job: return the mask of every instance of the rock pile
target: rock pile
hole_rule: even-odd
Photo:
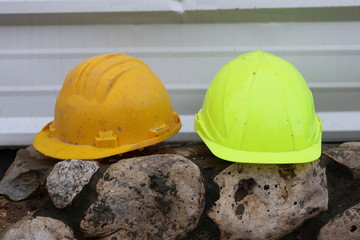
[[[31,147],[19,150],[15,160],[0,183],[0,227],[0,239],[100,239],[104,240],[127,239],[226,239],[271,240],[360,239],[360,187],[358,183],[360,167],[356,160],[359,159],[360,145],[356,143],[348,143],[338,146],[325,146],[324,154],[319,160],[304,164],[282,165],[263,165],[232,163],[217,159],[202,143],[180,144],[157,145],[131,154],[103,159],[99,162],[76,160],[59,161],[42,155]]]

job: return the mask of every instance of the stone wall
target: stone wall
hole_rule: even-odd
[[[94,161],[71,160],[63,161],[46,157],[35,150],[32,146],[19,150],[14,161],[0,183],[0,231],[1,239],[149,239],[203,239],[274,240],[303,240],[360,239],[360,153],[360,143],[323,144],[323,154],[320,159],[310,163],[281,165],[267,165],[232,163],[218,159],[201,143],[165,143],[117,156]]]

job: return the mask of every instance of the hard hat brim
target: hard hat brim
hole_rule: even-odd
[[[317,140],[317,141],[312,145],[307,148],[296,151],[280,152],[253,152],[235,149],[230,148],[214,142],[209,139],[197,128],[197,133],[206,145],[214,155],[221,159],[233,162],[245,163],[262,164],[294,164],[311,162],[317,160],[321,155],[321,149],[322,137],[320,133]]]
[[[33,142],[33,146],[40,152],[50,157],[58,159],[73,159],[94,160],[110,156],[127,152],[149,146],[163,141],[173,136],[180,130],[181,126],[181,121],[179,120],[174,127],[167,132],[160,136],[148,139],[144,141],[132,144],[121,145],[117,147],[111,148],[101,148],[93,146],[72,144],[63,142],[56,138],[50,136],[49,126],[52,122],[48,123],[35,137]]]
[[[309,147],[298,151],[282,152],[252,152],[232,149],[221,145],[211,141],[205,138],[201,137],[204,142],[213,154],[221,159],[233,162],[245,163],[266,164],[290,164],[305,163],[314,161],[318,159],[321,155],[321,140],[317,141],[316,143]]]

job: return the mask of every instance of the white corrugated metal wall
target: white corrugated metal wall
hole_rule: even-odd
[[[94,55],[111,52],[122,52],[140,58],[147,63],[165,84],[171,96],[174,108],[180,113],[183,121],[182,131],[172,140],[191,140],[198,139],[193,129],[193,115],[200,109],[206,89],[214,76],[221,66],[242,53],[259,49],[273,53],[293,63],[305,77],[313,91],[317,111],[323,121],[324,141],[360,140],[360,1],[283,1],[279,0],[269,1],[254,0],[250,1],[186,0],[181,1],[165,0],[143,1],[139,0],[113,1],[66,0],[58,1],[0,1],[0,145],[27,145],[46,122],[52,120],[54,104],[63,80],[68,71],[82,61]]]

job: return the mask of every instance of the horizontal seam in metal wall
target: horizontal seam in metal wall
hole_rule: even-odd
[[[26,85],[0,86],[0,94],[32,93],[50,93],[48,94],[57,93],[60,91],[61,87],[60,85],[40,85],[36,86]],[[360,82],[314,82],[312,83],[308,83],[309,87],[313,90],[331,90],[329,91],[336,90],[360,90]],[[185,93],[194,92],[204,92],[208,88],[209,84],[164,84],[168,91],[173,92],[187,92]]]
[[[164,55],[177,54],[177,56],[192,54],[225,54],[257,50],[260,46],[224,47],[219,46],[207,47],[195,46],[197,47],[145,47],[141,48],[129,47],[107,48],[63,48],[29,49],[1,49],[0,54],[0,58],[26,57],[43,56],[57,56],[55,57],[63,56],[72,57],[77,56],[84,57],[88,55],[94,55],[120,51],[129,54],[140,54],[144,55],[151,54]],[[321,53],[325,54],[344,53],[348,55],[360,55],[360,45],[328,45],[326,46],[316,45],[310,46],[261,46],[261,49],[265,51],[291,54],[296,53],[296,55],[315,55]]]

